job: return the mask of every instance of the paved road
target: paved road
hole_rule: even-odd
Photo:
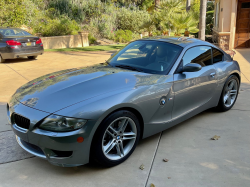
[[[71,168],[63,168],[54,166],[45,161],[35,157],[25,152],[19,147],[15,141],[14,135],[7,124],[5,117],[6,110],[5,105],[8,99],[18,87],[30,80],[45,74],[63,69],[90,65],[102,62],[110,56],[111,52],[65,53],[46,53],[37,60],[17,59],[19,60],[9,60],[5,63],[0,65],[0,182],[0,187],[5,186],[84,186],[88,187],[101,186],[137,186],[141,187],[148,186],[152,183],[157,187],[170,186],[249,186],[250,178],[250,162],[249,158],[250,152],[250,80],[250,54],[248,49],[238,51],[235,59],[239,61],[243,73],[242,78],[242,83],[239,96],[235,105],[231,111],[224,113],[216,113],[212,111],[206,111],[170,129],[151,137],[141,141],[135,151],[129,159],[121,165],[111,168],[102,168],[98,166],[88,165]],[[217,142],[209,139],[215,135],[222,136]],[[139,167],[141,164],[145,164],[145,169],[140,171]],[[163,157],[170,160],[167,162],[162,162]]]

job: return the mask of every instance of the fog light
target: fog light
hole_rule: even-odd
[[[82,143],[84,140],[84,138],[82,137],[78,137],[77,140],[78,143]]]

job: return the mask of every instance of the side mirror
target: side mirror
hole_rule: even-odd
[[[202,66],[198,64],[194,63],[190,63],[186,65],[185,65],[182,70],[182,72],[196,72],[202,69]]]
[[[112,57],[115,53],[112,53],[111,56]]]

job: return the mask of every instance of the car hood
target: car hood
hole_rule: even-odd
[[[154,75],[138,72],[113,67],[104,65],[99,65],[95,66],[73,69],[65,70],[46,75],[29,82],[18,89],[10,101],[12,106],[18,101],[27,106],[43,111],[52,113],[62,109],[69,106],[94,97],[110,92],[116,91],[120,89],[130,90],[136,87],[144,85],[149,85],[151,80],[157,81],[162,75]],[[151,79],[153,75],[154,79]]]

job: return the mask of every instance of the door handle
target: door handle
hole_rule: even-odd
[[[216,73],[211,73],[210,75],[213,79],[215,77]]]

